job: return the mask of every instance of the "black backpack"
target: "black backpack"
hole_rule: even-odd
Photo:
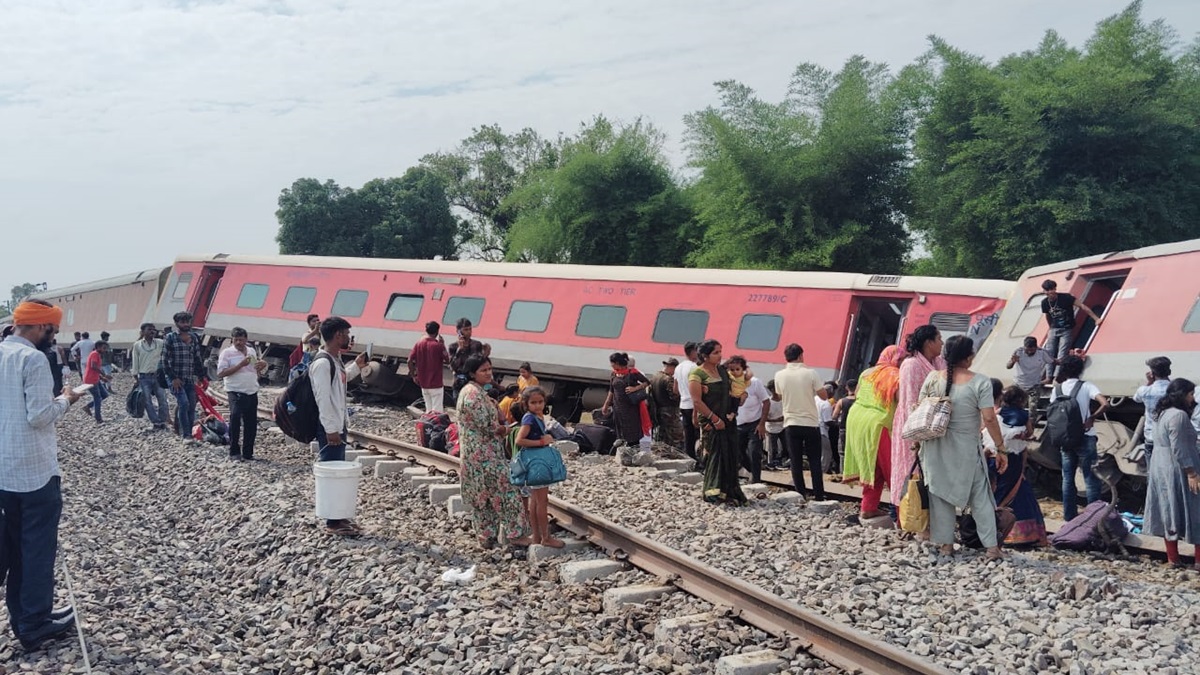
[[[319,409],[314,396],[310,380],[311,367],[289,383],[283,395],[276,400],[273,411],[273,415],[276,423],[284,434],[303,443],[308,443],[316,439],[319,422]],[[321,351],[314,360],[323,358],[329,360],[331,365],[330,382],[337,375],[336,367],[331,356],[327,353]]]
[[[1068,397],[1064,395],[1060,384],[1055,385],[1055,400],[1047,407],[1047,421],[1041,437],[1042,446],[1052,450],[1071,451],[1082,449],[1085,435],[1082,415],[1077,396],[1084,382],[1079,379]]]

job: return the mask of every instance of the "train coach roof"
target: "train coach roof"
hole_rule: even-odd
[[[165,268],[154,268],[139,272],[60,288],[50,289],[32,294],[28,297],[36,299],[49,300],[69,295],[129,285],[135,283],[149,281],[157,281],[159,275]]]
[[[177,262],[244,265],[262,265],[412,272],[443,274],[524,277],[622,282],[685,283],[712,285],[845,289],[880,292],[893,291],[931,293],[1007,298],[1014,285],[1010,280],[962,279],[892,275],[876,275],[830,272],[805,272],[762,270],[734,270],[557,264],[353,258],[347,257],[299,256],[185,255],[177,258]]]
[[[1184,241],[1150,246],[1136,249],[1099,254],[1031,268],[1024,273],[1023,278],[1034,277],[1061,272],[1115,260],[1130,258],[1135,259],[1143,259],[1181,254],[1200,251],[1200,239],[1193,239]]]

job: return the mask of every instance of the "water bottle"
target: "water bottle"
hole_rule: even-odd
[[[286,404],[286,409],[289,414],[293,414],[296,412],[296,408],[294,404],[289,400]]]

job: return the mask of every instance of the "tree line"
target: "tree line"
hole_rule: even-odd
[[[1200,40],[1185,46],[1164,21],[1143,21],[1140,1],[1100,23],[1083,47],[1072,47],[1051,30],[1036,47],[990,63],[935,36],[920,59],[894,72],[887,65],[852,56],[837,72],[807,62],[796,67],[784,98],[770,101],[736,80],[717,82],[715,103],[685,117],[686,169],[674,170],[664,151],[666,136],[647,119],[619,122],[599,115],[571,133],[548,138],[529,128],[510,133],[494,125],[480,126],[451,150],[428,154],[399,178],[375,179],[356,189],[305,177],[281,192],[278,215],[280,253],[409,258],[457,258],[592,264],[812,270],[1014,278],[1031,266],[1103,252],[1200,237]]]

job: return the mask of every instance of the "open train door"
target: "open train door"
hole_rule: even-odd
[[[861,372],[874,365],[885,347],[895,345],[902,334],[909,301],[902,298],[870,296],[854,296],[839,377],[839,383],[858,376]]]
[[[200,278],[188,309],[193,316],[193,327],[200,330],[206,325],[206,320],[225,270],[225,266],[206,266],[201,271]]]
[[[1082,304],[1092,309],[1103,321],[1116,300],[1121,295],[1121,291],[1129,275],[1129,269],[1107,271],[1093,275],[1085,275],[1088,284],[1080,298]],[[1077,316],[1078,329],[1071,347],[1088,351],[1100,331],[1090,316],[1080,312]]]

